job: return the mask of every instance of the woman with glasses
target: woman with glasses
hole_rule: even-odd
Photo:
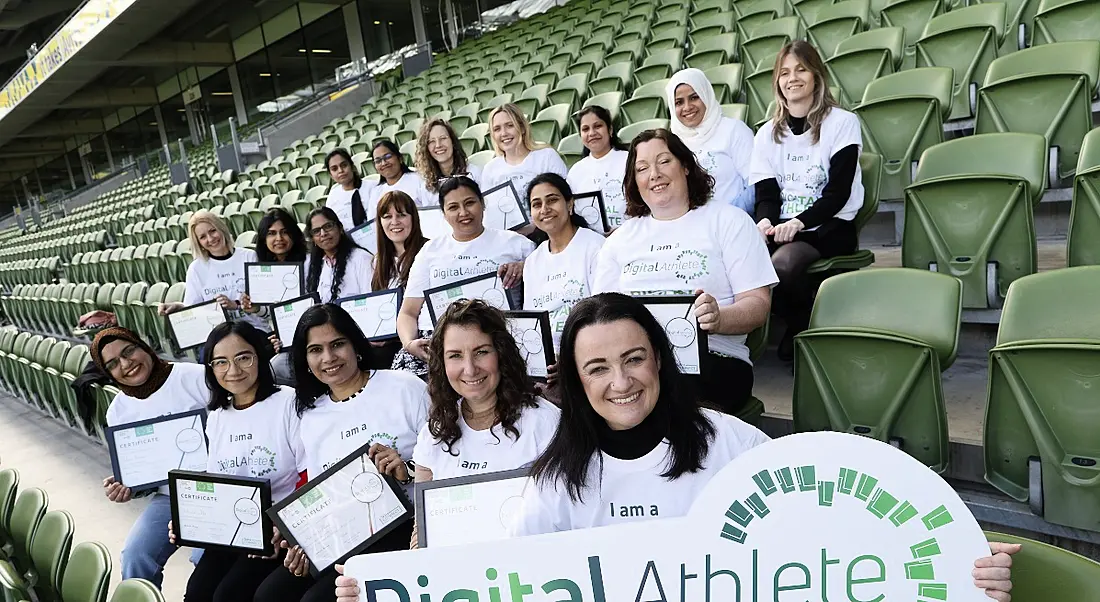
[[[272,502],[277,503],[294,491],[305,469],[305,453],[300,436],[300,420],[296,410],[294,389],[277,386],[269,366],[273,355],[264,333],[245,323],[224,323],[214,328],[205,344],[203,357],[209,358],[205,372],[206,382],[211,392],[206,429],[208,444],[207,473],[268,479],[270,483]],[[233,602],[252,599],[261,583],[280,566],[278,554],[264,558],[226,550],[206,549],[188,581],[184,599],[188,602]],[[174,539],[169,522],[169,539]]]
[[[371,370],[373,350],[358,326],[345,311],[335,305],[319,305],[311,308],[303,315],[295,332],[292,350],[294,370],[298,382],[296,405],[301,421],[300,433],[306,456],[307,474],[310,480],[366,444],[376,469],[411,487],[413,470],[406,463],[412,456],[418,432],[427,420],[429,399],[427,386],[413,375],[401,371]],[[314,579],[309,572],[310,560],[299,547],[289,547],[285,541],[279,545],[288,549],[283,569],[274,571],[258,590],[254,600],[266,602],[316,602],[334,599],[335,570],[327,570]],[[367,553],[408,549],[412,524],[406,523],[381,539]]]
[[[426,333],[433,328],[424,303],[425,290],[489,273],[497,273],[506,289],[517,285],[522,281],[523,261],[535,248],[531,241],[515,232],[484,227],[485,202],[477,183],[463,175],[445,180],[440,189],[444,217],[452,229],[451,235],[433,239],[423,246],[411,265],[404,297],[398,317],[398,330],[404,350],[395,358],[395,365],[422,375],[427,374],[428,340]]]
[[[386,138],[375,143],[372,152],[374,166],[381,179],[379,185],[372,189],[370,203],[372,207],[376,206],[381,196],[388,192],[397,190],[405,193],[415,200],[418,206],[428,206],[436,204],[435,196],[428,192],[421,177],[407,166],[403,157],[395,143]]]
[[[191,363],[169,363],[160,359],[153,350],[134,333],[124,328],[107,328],[97,334],[90,347],[93,362],[121,392],[116,395],[106,413],[107,427],[205,408],[210,400],[204,366]],[[146,508],[131,528],[121,553],[122,579],[139,578],[149,580],[159,588],[163,579],[163,567],[176,548],[168,539],[163,526],[171,520],[171,506],[167,485],[157,489]],[[134,497],[131,490],[110,476],[103,480],[104,493],[111,502],[126,503]]]
[[[328,303],[336,299],[371,292],[372,260],[370,253],[355,244],[332,209],[323,207],[311,211],[307,217],[307,232],[312,243],[312,249],[306,263],[306,290],[318,293],[322,303]]]
[[[523,195],[531,179],[537,175],[550,172],[566,178],[568,171],[566,165],[555,149],[543,143],[533,140],[530,125],[519,107],[511,103],[506,103],[492,110],[489,117],[490,135],[496,155],[485,167],[480,182],[484,189],[488,190],[508,181],[512,182],[518,195]]]
[[[377,184],[363,179],[354,164],[348,151],[342,148],[336,148],[326,156],[325,165],[334,184],[329,191],[325,206],[333,210],[345,229],[349,230],[371,219],[373,215],[368,214],[371,191]]]
[[[475,181],[480,181],[482,170],[479,166],[469,164],[464,150],[455,132],[449,123],[440,117],[427,121],[421,128],[418,138],[415,160],[416,171],[422,176],[425,187],[430,194],[437,195],[442,180],[459,175],[465,175]]]
[[[575,193],[598,191],[602,193],[610,228],[614,230],[622,225],[625,215],[626,205],[623,190],[627,154],[626,147],[619,139],[608,110],[598,105],[591,105],[578,112],[577,121],[585,156],[569,169],[567,180]]]

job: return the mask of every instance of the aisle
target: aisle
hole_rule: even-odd
[[[16,399],[0,392],[0,468],[17,468],[20,473],[20,489],[37,486],[46,490],[49,496],[49,508],[67,510],[73,517],[76,525],[74,544],[88,540],[101,541],[111,550],[113,564],[111,592],[120,580],[119,556],[130,526],[144,508],[145,500],[136,500],[126,504],[118,504],[108,501],[102,493],[102,479],[111,473],[110,463],[105,449],[88,438],[82,437]],[[164,592],[166,600],[182,601],[186,580],[190,574],[189,549],[181,549],[171,559],[165,571]]]

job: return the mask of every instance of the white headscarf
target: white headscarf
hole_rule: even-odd
[[[692,151],[697,152],[717,133],[723,117],[722,109],[716,97],[712,84],[701,70],[694,68],[688,68],[675,73],[669,81],[666,87],[666,101],[670,114],[671,131],[679,137]],[[675,98],[676,88],[682,84],[686,84],[692,87],[706,108],[703,119],[699,125],[693,128],[683,125],[676,115]]]

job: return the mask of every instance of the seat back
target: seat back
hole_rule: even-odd
[[[105,602],[112,567],[111,556],[106,547],[98,542],[83,542],[74,546],[64,573],[61,595],[64,602]]]
[[[1084,135],[1092,128],[1091,104],[1100,75],[1100,39],[1041,45],[998,58],[989,65],[984,83],[978,92],[975,133],[1010,132],[1028,132],[1043,135],[1047,140],[1049,147],[1058,149],[1055,167],[1059,179],[1069,177],[1074,173]]]
[[[1100,443],[1095,434],[1100,430],[1100,418],[1096,411],[1096,387],[1100,387],[1100,377],[1095,368],[1100,360],[1100,319],[1094,310],[1095,295],[1100,293],[1100,266],[1084,266],[1036,274],[1013,282],[1006,298],[996,347],[990,352],[989,382],[984,428],[986,480],[1011,497],[1028,502],[1033,512],[1051,523],[1094,531],[1100,530]]]
[[[74,528],[73,518],[67,511],[53,510],[44,514],[33,539],[30,550],[32,565],[39,578],[36,589],[46,589],[54,595],[60,592],[61,579],[67,563],[72,543]]]
[[[842,0],[817,12],[806,32],[807,39],[812,43],[824,60],[834,56],[838,43],[864,30],[870,22],[870,13],[871,5],[870,0]]]
[[[914,66],[915,50],[915,45],[924,29],[925,24],[943,12],[943,0],[892,0],[881,10],[880,19],[883,27],[901,27],[905,33],[905,54],[903,58],[904,68]]]
[[[943,118],[950,108],[953,74],[949,67],[928,67],[905,71],[879,78],[869,83],[865,89],[862,103],[854,109],[862,123],[865,149],[883,156],[884,166],[881,199],[901,199],[903,190],[911,181],[912,166],[926,149],[943,141]]]
[[[150,582],[143,579],[130,578],[120,583],[116,588],[111,597],[111,602],[164,602],[164,598],[159,589]]]
[[[5,534],[10,533],[10,522],[14,507],[19,481],[19,475],[18,471],[12,468],[0,470],[0,534]]]
[[[1006,19],[1006,8],[1004,3],[987,3],[957,9],[934,18],[925,25],[923,36],[916,43],[916,66],[921,67],[939,66],[952,68],[954,84],[949,119],[958,119],[972,117],[977,87],[984,79],[989,65],[996,57]]]
[[[9,533],[11,534],[16,557],[24,561],[30,560],[29,552],[33,539],[48,505],[48,497],[45,491],[39,488],[30,488],[20,492],[15,502],[14,508],[11,516]]]
[[[1084,139],[1075,177],[1073,196],[1067,240],[1067,266],[1100,265],[1100,196],[1100,127],[1089,132]]]
[[[1045,141],[1035,134],[996,134],[960,138],[930,148],[922,156],[913,185],[906,190],[902,256],[903,266],[921,269],[934,269],[961,278],[964,283],[964,307],[976,309],[991,309],[999,307],[1010,283],[1037,270],[1036,249],[1032,202],[1044,188],[1045,164]]]
[[[1016,602],[1044,602],[1050,599],[1050,592],[1056,591],[1067,600],[1087,600],[1096,593],[1096,584],[1100,582],[1100,563],[1063,548],[1019,536],[986,531],[987,541],[1022,545],[1020,551],[1012,555],[1012,599]]]
[[[1100,29],[1100,0],[1040,0],[1034,18],[1031,45],[1037,45],[1079,40],[1095,40]]]

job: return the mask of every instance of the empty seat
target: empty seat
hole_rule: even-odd
[[[1034,20],[1032,44],[1036,45],[1079,40],[1100,40],[1100,0],[1040,0]]]
[[[833,56],[839,43],[844,40],[863,31],[870,25],[870,0],[844,0],[819,10],[812,21],[807,21],[808,25],[806,32],[807,40],[813,44],[824,60]]]
[[[556,104],[542,110],[530,124],[532,137],[537,141],[555,146],[570,126],[570,120],[572,109],[571,104]]]
[[[1021,278],[1010,287],[1001,318],[996,345],[990,352],[988,395],[984,427],[986,480],[1009,496],[1029,503],[1033,512],[1049,522],[1092,531],[1100,531],[1100,465],[1100,440],[1095,436],[1100,429],[1095,390],[1100,384],[1096,368],[1100,361],[1100,315],[1095,310],[1095,300],[1100,293],[1100,266],[1087,266],[1052,271]]]
[[[928,22],[921,37],[916,43],[916,66],[921,67],[932,66],[951,67],[954,73],[951,110],[949,120],[972,117],[977,94],[977,86],[984,80],[989,64],[996,59],[1006,17],[1005,4],[994,2],[957,9],[937,17]]]
[[[950,446],[940,373],[953,363],[958,349],[962,292],[959,280],[943,275],[901,268],[855,271],[825,280],[817,295],[808,329],[795,337],[793,420],[795,432],[830,430],[863,435],[893,444],[939,473],[948,467]]]
[[[669,79],[661,79],[638,87],[630,99],[622,103],[621,110],[623,117],[623,121],[627,124],[660,118],[668,116],[668,110],[666,106],[665,92]]]
[[[1084,139],[1075,177],[1067,243],[1067,265],[1071,267],[1085,265],[1100,265],[1100,127],[1090,131]]]
[[[905,221],[902,244],[902,262],[904,266],[941,272],[961,279],[964,286],[964,307],[971,309],[995,309],[1000,307],[1006,291],[1012,282],[1037,270],[1033,208],[1045,187],[1045,143],[1039,135],[1007,133],[963,137],[931,147],[922,155],[913,183],[905,192]]]
[[[751,64],[758,64],[762,58],[776,54],[786,43],[801,37],[801,20],[794,16],[772,19],[754,28],[742,43],[741,48],[742,61]]]
[[[880,14],[881,26],[886,27],[899,27],[903,29],[905,34],[905,47],[902,68],[909,68],[915,65],[915,44],[921,36],[927,23],[943,13],[943,0],[890,0],[882,9]]]
[[[684,61],[687,66],[701,69],[705,69],[736,62],[738,58],[739,39],[736,33],[722,33],[698,38],[693,33],[691,52]]]
[[[683,62],[683,52],[682,48],[659,50],[653,53],[643,61],[642,65],[634,71],[634,81],[638,87],[650,82],[669,78],[677,71],[681,69]]]

